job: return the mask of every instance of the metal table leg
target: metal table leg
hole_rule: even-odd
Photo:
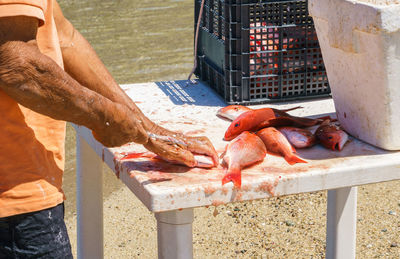
[[[188,209],[178,210],[156,213],[155,215],[157,222],[158,246],[158,259],[188,259],[193,258],[192,229],[193,218],[194,218],[193,208]]]
[[[347,187],[328,191],[327,208],[327,223],[326,246],[326,259],[354,259],[356,251],[356,239],[357,195],[357,187]]]
[[[102,175],[102,161],[101,159],[83,138],[77,135],[77,258],[103,258],[103,208],[102,185],[103,176]]]

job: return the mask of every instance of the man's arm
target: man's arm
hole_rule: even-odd
[[[176,145],[172,145],[164,142],[159,139],[151,138],[145,145],[146,148],[156,153],[167,160],[185,164],[189,166],[197,166],[193,154],[200,153],[211,157],[216,165],[218,164],[218,157],[210,141],[205,137],[187,137],[179,133],[172,132],[157,125],[147,118],[136,105],[119,86],[101,61],[91,46],[86,40],[63,15],[59,5],[55,2],[54,9],[54,15],[61,46],[64,63],[65,71],[81,84],[86,87],[104,96],[113,101],[128,106],[132,111],[132,116],[138,117],[147,133],[152,133],[152,135],[167,136],[173,136],[180,139],[176,142],[183,142],[187,144],[187,147],[176,148]]]
[[[88,51],[81,52],[75,48],[63,48],[63,55],[66,60],[66,66],[71,75],[62,70],[52,59],[42,54],[37,47],[36,36],[38,25],[38,19],[29,17],[17,16],[0,18],[0,88],[19,103],[32,110],[56,119],[68,121],[91,128],[96,139],[106,146],[117,146],[130,142],[142,143],[148,149],[158,154],[166,160],[191,166],[203,166],[195,160],[194,153],[203,154],[212,158],[215,166],[218,164],[218,157],[210,141],[205,137],[189,137],[171,132],[151,122],[136,106],[115,82],[105,68],[90,46]],[[148,135],[157,136],[169,136],[173,135],[177,142],[172,144],[164,138],[149,138]],[[78,33],[77,45],[84,48],[89,44]],[[68,35],[68,30],[62,29],[62,24],[58,23],[63,42],[66,38],[62,34]],[[83,75],[79,77],[79,71],[82,71]],[[185,145],[177,145],[177,143],[185,143]],[[81,64],[91,64],[86,67]]]
[[[57,2],[54,2],[54,16],[62,52],[64,64],[64,68],[67,73],[82,85],[102,95],[115,102],[124,104],[133,109],[139,110],[131,100],[115,81],[94,50],[87,40],[83,37],[63,15],[62,11]]]
[[[117,146],[132,141],[143,144],[148,142],[148,136],[137,116],[132,116],[131,109],[123,104],[114,102],[100,94],[83,86],[66,73],[50,58],[40,53],[36,43],[36,36],[38,19],[29,17],[17,16],[0,18],[0,88],[19,103],[32,110],[56,119],[68,121],[85,126],[93,130],[97,138],[106,146]]]

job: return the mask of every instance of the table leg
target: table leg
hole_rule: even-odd
[[[328,191],[327,206],[327,223],[326,246],[326,259],[339,259],[355,258],[356,246],[356,239],[357,195],[357,187],[346,187]]]
[[[158,259],[188,259],[193,258],[192,229],[193,218],[194,218],[193,208],[188,209],[178,210],[157,213],[155,214],[157,221],[158,247]]]
[[[77,135],[77,181],[77,254],[77,258],[103,258],[103,208],[102,185],[102,160],[84,139]]]

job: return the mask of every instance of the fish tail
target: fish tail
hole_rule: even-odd
[[[241,170],[237,168],[232,168],[234,169],[228,169],[226,174],[225,175],[222,180],[222,185],[226,184],[227,183],[232,181],[235,187],[239,189],[241,188]]]
[[[285,160],[291,165],[293,165],[297,163],[308,163],[308,162],[302,159],[296,155],[292,153],[293,154],[284,157]]]
[[[303,108],[302,106],[297,106],[295,107],[282,110],[284,112],[292,111],[293,110]]]

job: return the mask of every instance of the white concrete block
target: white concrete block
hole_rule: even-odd
[[[400,150],[400,0],[361,0],[357,1],[345,0],[309,0],[309,13],[313,18],[326,68],[338,119],[346,131],[352,135],[371,144],[387,150]]]

